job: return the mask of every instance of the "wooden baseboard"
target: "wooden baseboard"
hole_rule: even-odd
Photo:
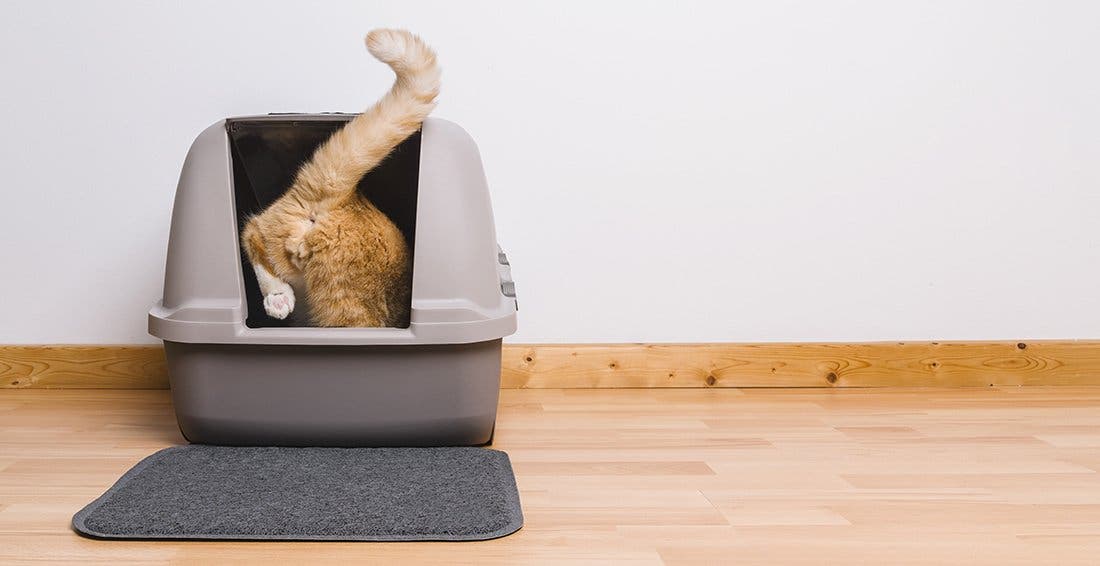
[[[503,378],[506,387],[854,387],[902,386],[941,387],[1009,385],[1100,385],[1100,341],[1042,341],[1038,342],[950,342],[830,344],[813,343],[548,345],[512,346],[505,349]]]
[[[77,345],[51,345],[47,346],[0,346],[0,389],[24,388],[113,389],[164,389],[168,387],[167,371],[164,351],[161,346]]]
[[[833,344],[800,343],[724,344],[630,344],[504,345],[502,388],[635,388],[778,387],[947,387],[1037,385],[1100,385],[1100,341],[1039,341],[1035,342],[948,342]],[[0,346],[0,388],[161,389],[168,385],[163,349],[159,346]]]

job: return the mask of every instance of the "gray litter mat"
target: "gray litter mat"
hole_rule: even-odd
[[[501,451],[470,447],[422,448],[293,448],[190,445],[164,449],[142,460],[103,495],[74,515],[72,526],[78,533],[95,538],[126,539],[400,541],[462,541],[491,539],[511,534],[522,526],[523,518],[509,457]]]

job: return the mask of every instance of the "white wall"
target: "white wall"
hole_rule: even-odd
[[[495,201],[499,236],[513,260],[522,310],[518,341],[828,341],[1100,337],[1100,46],[1099,3],[1030,1],[578,2],[541,2],[5,2],[0,20],[0,165],[0,251],[0,343],[151,343],[145,332],[145,310],[159,297],[170,210],[179,167],[194,134],[221,117],[272,111],[357,111],[385,91],[391,75],[361,47],[360,36],[372,26],[397,25],[416,30],[437,46],[446,70],[439,114],[462,124],[479,140]]]

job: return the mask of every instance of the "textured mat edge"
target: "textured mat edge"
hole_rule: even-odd
[[[133,535],[97,532],[87,527],[84,520],[112,496],[119,489],[151,463],[168,453],[187,449],[187,444],[162,449],[144,458],[125,473],[103,494],[74,514],[70,527],[79,535],[98,540],[158,540],[203,541],[228,540],[245,541],[287,541],[380,542],[428,542],[483,541],[500,538],[515,533],[523,527],[524,519],[509,455],[499,450],[480,448],[500,455],[495,463],[509,467],[506,477],[510,478],[506,499],[515,513],[504,527],[490,532],[473,535],[284,535],[225,534],[221,535],[187,535],[183,534]]]

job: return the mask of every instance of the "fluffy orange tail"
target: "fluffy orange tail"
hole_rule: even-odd
[[[436,105],[435,99],[439,93],[441,73],[435,54],[429,46],[417,36],[405,30],[379,29],[370,32],[366,37],[366,47],[373,56],[391,67],[396,74],[396,79],[390,91],[381,99],[338,131],[317,150],[309,161],[299,172],[295,185],[312,193],[315,198],[338,196],[354,191],[360,179],[383,160],[395,147],[419,129],[424,120]]]

